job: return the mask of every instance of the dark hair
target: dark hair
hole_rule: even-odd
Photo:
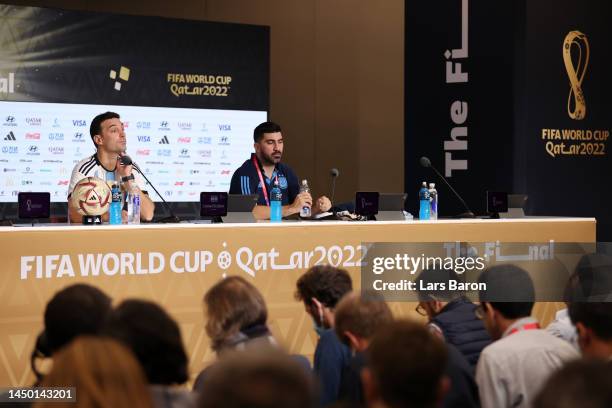
[[[99,289],[87,284],[74,284],[63,289],[56,293],[46,306],[44,314],[45,333],[41,340],[46,341],[46,346],[41,344],[41,348],[46,348],[48,352],[53,353],[63,347],[76,337],[85,334],[96,335],[100,332],[111,310],[111,298]]]
[[[90,135],[95,146],[97,147],[94,140],[94,136],[101,134],[101,124],[106,120],[115,118],[120,119],[120,115],[114,112],[107,111],[98,115],[91,121],[90,128]]]
[[[612,302],[573,302],[569,304],[569,312],[571,320],[573,324],[582,323],[585,327],[590,328],[594,332],[596,336],[606,341],[612,341]]]
[[[609,362],[577,360],[567,363],[550,377],[534,400],[533,408],[599,408],[612,406],[612,366]]]
[[[282,132],[281,127],[277,124],[273,122],[263,122],[256,127],[253,134],[254,142],[256,143],[260,142],[263,137],[265,133],[271,133]]]
[[[311,306],[313,297],[329,308],[333,308],[344,295],[352,290],[352,281],[350,276],[346,270],[327,265],[318,265],[312,267],[297,280],[297,289],[295,295],[296,300],[303,301],[306,305]]]
[[[352,293],[343,297],[341,301],[337,304],[334,315],[334,326],[337,336],[344,343],[348,345],[349,341],[344,334],[347,331],[364,339],[370,339],[377,332],[380,327],[393,321],[393,316],[388,306],[382,297],[375,292],[365,292],[361,294],[357,293]]]
[[[530,316],[534,304],[535,292],[532,280],[526,271],[519,267],[511,264],[493,266],[485,270],[478,278],[478,282],[486,284],[486,290],[479,291],[479,298],[481,302],[487,302],[507,319],[515,319]]]
[[[449,289],[449,281],[452,280],[464,282],[465,278],[464,273],[460,276],[452,270],[440,269],[424,269],[418,276],[416,280],[418,299],[423,302],[435,300],[446,302],[449,302],[463,295],[460,291],[454,291]],[[437,284],[440,283],[445,283],[445,290],[428,289],[440,287],[437,285],[429,285],[432,284]],[[420,287],[429,288],[425,290],[421,290]]]
[[[304,408],[315,408],[317,401],[313,379],[305,369],[295,360],[279,351],[268,350],[262,353],[240,353],[227,356],[211,367],[207,375],[204,387],[198,404],[200,408],[215,408],[219,407],[232,408],[252,407],[263,408],[283,408],[287,407]]]
[[[122,342],[133,351],[143,368],[150,384],[182,384],[188,380],[188,359],[183,345],[179,327],[175,321],[158,305],[152,302],[132,299],[124,301],[113,311],[109,319],[106,331],[108,335]]]
[[[577,265],[573,274],[570,276],[566,290],[566,301],[605,301],[612,296],[612,259],[609,255],[598,253],[590,253],[582,256]]]
[[[439,386],[445,372],[447,361],[447,351],[442,341],[434,336],[422,324],[405,320],[399,320],[382,327],[374,336],[366,352],[368,366],[381,397],[387,406],[394,407],[412,406],[417,407],[433,407],[437,401]]]

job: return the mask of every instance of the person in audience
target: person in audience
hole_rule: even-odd
[[[572,322],[569,315],[569,309],[572,302],[597,301],[605,300],[612,301],[612,258],[606,254],[594,253],[583,255],[578,263],[574,272],[568,280],[564,296],[567,307],[557,312],[554,321],[547,326],[546,330],[550,333],[569,342],[577,349],[579,348],[578,341],[578,334],[575,326]]]
[[[363,390],[361,379],[361,371],[365,365],[365,353],[372,337],[379,328],[393,321],[393,316],[385,301],[371,291],[363,294],[352,292],[343,297],[341,301],[337,304],[334,316],[336,336],[353,351],[353,356],[341,376],[339,395],[340,400],[349,401],[356,405],[364,405]]]
[[[270,199],[270,192],[274,185],[274,181],[277,180],[282,193],[282,216],[286,217],[299,213],[304,206],[312,207],[312,215],[327,211],[331,208],[331,201],[324,196],[318,198],[314,203],[311,195],[307,192],[300,193],[300,187],[298,179],[292,169],[281,161],[284,145],[280,126],[273,122],[263,122],[254,129],[254,146],[255,152],[233,173],[230,185],[230,194],[258,194],[257,204],[253,210],[254,217],[259,220],[270,219],[269,203]]]
[[[432,332],[440,337],[446,342],[455,346],[466,358],[473,370],[476,365],[482,349],[491,343],[491,339],[484,326],[483,322],[475,316],[476,305],[469,300],[459,291],[418,289],[419,303],[416,310],[420,315],[427,316],[429,320],[428,326]],[[439,269],[428,269],[422,271],[417,279],[417,288],[434,288],[435,284],[446,283],[446,289],[450,280],[460,281],[461,277],[451,270]]]
[[[481,290],[479,294],[481,304],[477,309],[478,316],[482,318],[489,333],[494,341],[482,351],[476,370],[476,380],[479,387],[481,405],[485,408],[522,407],[530,407],[533,399],[548,376],[568,361],[578,357],[576,350],[568,343],[540,329],[538,322],[530,317],[535,296],[533,284],[528,274],[522,268],[512,265],[499,265],[487,269],[479,276],[479,283],[486,284],[486,290]]]
[[[278,350],[269,349],[254,353],[228,352],[224,358],[211,367],[207,376],[207,391],[202,393],[198,404],[198,408],[244,408],[248,407],[259,408],[314,408],[317,404],[316,390],[313,379],[296,360]]]
[[[35,347],[31,356],[31,366],[38,380],[42,379],[42,374],[37,370],[36,359],[40,357],[51,357],[75,338],[80,335],[98,335],[111,311],[111,298],[99,289],[87,284],[73,284],[57,292],[46,305],[44,316],[44,330],[38,336]]]
[[[393,317],[386,303],[379,297],[374,294],[367,293],[360,295],[352,293],[344,297],[336,307],[335,318],[335,329],[338,336],[344,343],[349,343],[355,355],[352,360],[347,374],[343,374],[343,379],[340,398],[360,404],[364,404],[360,373],[365,364],[365,353],[372,338],[380,328],[393,321]],[[446,343],[448,358],[448,362],[445,374],[450,380],[450,388],[443,400],[442,406],[448,408],[454,407],[459,408],[479,407],[478,392],[474,379],[473,370],[461,352],[450,343]]]
[[[157,304],[148,301],[131,299],[124,301],[115,308],[109,318],[105,333],[131,349],[143,368],[149,385],[149,391],[156,408],[178,408],[195,406],[195,396],[185,388],[175,386],[186,383],[188,379],[188,360],[177,323]]]
[[[281,351],[267,324],[268,314],[267,307],[262,295],[257,288],[245,279],[238,276],[230,276],[220,281],[208,290],[204,297],[205,314],[207,318],[205,328],[207,334],[210,339],[212,348],[221,360],[226,354],[242,350],[245,355],[270,350]],[[194,384],[194,390],[204,394],[209,389],[207,380],[210,366],[199,374]],[[302,366],[305,372],[310,372],[310,363],[305,357],[297,355],[290,356]]]
[[[212,349],[218,354],[222,354],[225,350],[244,349],[254,347],[276,346],[276,342],[267,325],[268,312],[266,304],[262,295],[256,287],[245,279],[238,276],[230,276],[218,282],[205,294],[204,301],[207,319],[205,329],[211,341]]]
[[[68,345],[57,352],[54,358],[53,368],[42,382],[41,387],[73,387],[74,401],[53,401],[36,403],[33,407],[42,408],[102,408],[106,407],[121,408],[152,408],[153,404],[147,390],[146,382],[143,371],[138,362],[130,351],[115,340],[98,337],[84,336],[78,338]]]
[[[335,402],[339,396],[343,372],[350,363],[351,357],[350,349],[338,339],[334,330],[334,308],[343,296],[352,291],[352,281],[347,271],[327,265],[318,265],[311,268],[297,280],[296,300],[302,301],[306,311],[314,321],[314,328],[319,337],[315,350],[314,361],[314,370],[320,381],[320,400],[322,407]]]
[[[612,363],[593,360],[588,361],[580,360],[568,363],[550,377],[534,401],[533,408],[607,408],[612,407]]]
[[[571,302],[569,312],[572,322],[576,326],[578,334],[578,343],[584,356],[592,358],[607,360],[612,360],[612,302]]]
[[[380,328],[373,337],[366,352],[366,366],[362,372],[362,378],[366,401],[368,407],[384,408],[406,407],[421,408],[432,408],[440,405],[449,387],[449,380],[445,376],[445,368],[447,364],[447,352],[444,343],[438,338],[430,333],[426,327],[419,323],[403,320],[398,320]]]

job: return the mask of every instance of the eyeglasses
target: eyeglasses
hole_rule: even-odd
[[[419,315],[427,317],[428,315],[426,310],[422,305],[420,302],[415,309],[415,310]]]
[[[484,319],[485,315],[485,309],[483,304],[479,304],[474,310],[474,313],[477,318],[481,320]]]

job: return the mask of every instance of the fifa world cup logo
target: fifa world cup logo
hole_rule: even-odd
[[[566,35],[563,45],[563,58],[570,84],[567,106],[568,115],[575,120],[581,120],[585,118],[586,114],[586,104],[583,92],[581,86],[588,66],[589,58],[589,44],[586,35],[578,31],[571,31]],[[577,49],[576,59],[572,61],[572,50]]]

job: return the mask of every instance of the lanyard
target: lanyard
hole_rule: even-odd
[[[517,328],[513,328],[509,333],[508,335],[509,335],[513,334],[522,330],[530,330],[539,329],[540,327],[540,325],[536,322],[532,323],[528,323],[521,326]]]
[[[259,166],[257,159],[255,155],[252,156],[253,163],[256,169],[258,174],[259,180],[261,184],[264,196],[266,203],[267,206],[271,206],[270,205],[266,184],[265,181],[263,177],[262,172]]]

